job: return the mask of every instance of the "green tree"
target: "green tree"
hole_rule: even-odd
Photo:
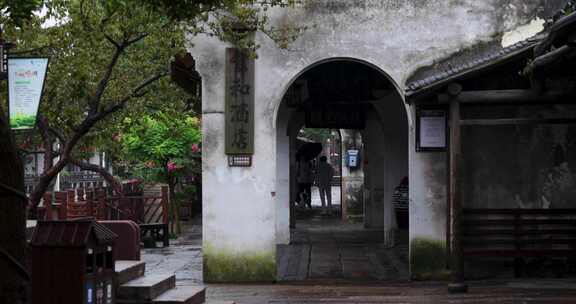
[[[26,260],[26,240],[25,236],[26,218],[25,198],[22,194],[24,191],[23,170],[6,117],[5,111],[0,105],[0,195],[2,199],[0,206],[0,267],[2,275],[0,275],[0,303],[12,303],[19,304],[28,302],[29,282],[29,276],[24,267]],[[37,7],[41,4],[39,0],[24,0],[8,1],[0,1],[0,23],[5,26],[11,24],[19,24],[26,21]],[[0,31],[0,39],[4,35]]]
[[[185,114],[159,112],[145,116],[135,121],[126,118],[125,129],[121,136],[122,147],[124,159],[128,161],[133,172],[147,180],[161,180],[169,185],[171,201],[170,215],[172,232],[180,233],[179,212],[179,203],[176,199],[175,187],[176,179],[186,166],[193,165],[195,159],[198,154],[201,141],[201,134],[198,118]]]
[[[323,143],[329,138],[331,137],[331,130],[329,129],[317,128],[302,128],[299,133],[299,136],[302,137],[309,139],[316,142]]]
[[[46,154],[44,170],[30,196],[31,206],[35,207],[58,173],[69,163],[82,164],[76,155],[80,146],[99,146],[110,142],[111,134],[110,129],[126,115],[137,116],[149,107],[166,108],[166,103],[188,98],[166,77],[169,73],[167,68],[174,56],[185,52],[186,35],[205,32],[236,44],[247,50],[255,51],[257,47],[251,40],[250,31],[260,30],[278,37],[281,44],[290,39],[286,29],[276,29],[266,26],[267,20],[264,13],[270,6],[284,6],[290,4],[291,0],[256,1],[252,0],[157,1],[117,0],[52,0],[46,2],[47,13],[24,24],[7,29],[7,33],[18,42],[17,54],[50,55],[49,73],[39,119],[39,131]],[[54,141],[58,142],[59,149],[53,151]],[[46,26],[47,20],[53,20],[51,26]]]
[[[283,6],[291,4],[292,0],[159,0],[22,0],[0,0],[0,21],[4,30],[4,38],[17,44],[14,55],[43,55],[51,58],[46,89],[41,108],[38,132],[46,152],[45,169],[30,198],[31,205],[36,206],[52,180],[70,162],[80,163],[81,154],[78,148],[84,146],[103,146],[110,142],[112,131],[126,113],[136,116],[148,107],[186,99],[165,76],[172,57],[184,51],[185,35],[206,32],[244,48],[254,50],[258,47],[251,41],[250,31],[261,30],[285,45],[297,33],[286,28],[276,29],[266,26],[267,20],[263,11],[272,6]],[[28,303],[26,273],[21,266],[25,259],[25,210],[21,193],[24,189],[22,168],[6,118],[6,101],[3,97],[0,106],[0,191],[5,197],[0,205],[0,267],[3,271],[0,280],[0,303]],[[46,8],[44,16],[31,14],[43,4]]]
[[[1,24],[13,23],[16,24],[21,24],[30,18],[32,14],[32,12],[39,8],[42,4],[43,0],[0,0],[0,19]]]

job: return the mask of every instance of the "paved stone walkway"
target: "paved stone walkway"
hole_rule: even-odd
[[[338,219],[319,216],[314,216],[308,219],[297,221],[297,228],[292,231],[292,241],[290,245],[279,245],[277,254],[278,258],[278,275],[279,281],[293,281],[314,280],[347,282],[392,281],[408,281],[408,253],[407,238],[400,237],[397,245],[393,248],[384,248],[382,244],[383,234],[382,230],[365,229],[361,223],[353,224],[343,223]]]
[[[207,300],[231,300],[238,304],[315,304],[338,303],[364,304],[387,303],[403,304],[410,303],[430,303],[497,304],[532,304],[536,303],[549,304],[563,304],[576,303],[576,281],[565,280],[527,281],[518,280],[514,282],[499,281],[495,282],[471,282],[470,289],[467,294],[452,295],[448,294],[445,282],[425,283],[383,283],[376,285],[288,285],[284,284],[270,285],[208,285],[207,292]]]
[[[179,286],[190,286],[199,285],[203,284],[202,271],[202,228],[199,219],[189,222],[183,222],[183,232],[181,237],[175,240],[170,240],[170,246],[165,248],[161,248],[143,249],[141,253],[141,260],[146,262],[146,274],[159,274],[174,273],[176,276],[176,284]]]
[[[278,266],[284,270],[286,278],[297,279],[302,277],[307,280],[295,282],[282,282],[278,284],[256,285],[239,284],[235,285],[207,284],[207,303],[215,303],[222,300],[230,300],[240,304],[297,304],[356,303],[372,304],[377,303],[444,303],[485,304],[548,303],[546,304],[576,303],[576,279],[553,280],[555,279],[525,280],[511,279],[496,281],[470,281],[470,293],[459,295],[448,295],[445,282],[409,282],[403,281],[407,276],[405,243],[401,237],[397,249],[380,248],[381,232],[376,230],[365,230],[359,225],[342,225],[336,220],[313,218],[300,223],[294,233],[294,244],[281,249],[293,252],[281,254],[284,258]],[[146,274],[163,273],[176,273],[177,286],[193,286],[202,285],[201,225],[198,221],[185,224],[183,237],[172,241],[170,248],[145,249],[142,253],[142,260],[147,261]],[[374,259],[375,254],[381,260]],[[309,259],[304,258],[308,254]]]
[[[389,249],[382,246],[383,235],[381,230],[364,229],[362,224],[345,224],[337,219],[317,216],[298,221],[297,229],[292,231],[292,245],[278,245],[278,275],[279,281],[322,281],[343,282],[406,281],[408,277],[408,269],[407,262],[408,250],[406,238],[402,238],[398,245],[394,248]],[[171,240],[171,245],[166,248],[142,249],[142,260],[146,262],[146,274],[175,273],[178,285],[196,285],[202,283],[201,223],[197,220],[190,222],[185,222],[183,226],[184,232],[181,237],[176,240]]]

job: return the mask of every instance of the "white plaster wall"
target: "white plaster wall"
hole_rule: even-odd
[[[378,139],[382,144],[383,172],[381,184],[383,191],[383,224],[385,236],[384,241],[386,246],[394,246],[394,238],[393,229],[397,228],[396,218],[392,200],[394,190],[402,178],[409,175],[408,164],[408,115],[400,97],[392,94],[374,104],[382,122],[382,129]]]
[[[447,198],[446,186],[447,178],[447,157],[445,152],[415,152],[415,126],[411,125],[409,130],[410,134],[409,139],[409,172],[410,176],[409,185],[409,221],[410,239],[420,238],[444,241],[446,240],[446,230]],[[410,114],[414,120],[414,109],[411,107]]]
[[[256,109],[254,166],[248,169],[228,168],[223,146],[224,140],[224,44],[211,37],[199,36],[192,40],[190,51],[197,60],[197,67],[203,78],[203,121],[204,143],[203,150],[204,244],[219,252],[231,251],[239,254],[256,251],[274,252],[277,222],[276,199],[272,197],[272,192],[278,192],[276,180],[276,121],[279,104],[286,89],[299,73],[321,61],[338,57],[353,58],[370,64],[388,74],[400,91],[407,78],[419,67],[432,64],[436,60],[482,41],[492,40],[501,32],[511,30],[534,19],[541,1],[509,0],[478,1],[474,0],[449,1],[441,0],[372,0],[360,1],[338,0],[305,1],[304,7],[288,11],[272,10],[272,20],[278,26],[291,23],[310,26],[288,50],[281,50],[266,36],[259,33],[256,37],[261,46],[256,64]],[[444,172],[444,159],[442,153],[414,153],[413,142],[410,142],[410,238],[423,235],[436,239],[444,239],[445,214],[441,212],[445,207],[445,196],[439,172]],[[411,138],[414,133],[411,125]]]
[[[288,131],[288,122],[291,112],[283,105],[282,115],[278,117],[276,132],[277,155],[276,158],[276,192],[275,203],[277,212],[276,215],[276,244],[288,244],[290,241],[290,180],[290,166],[291,162],[290,157],[290,137]]]
[[[225,48],[218,42],[212,44],[208,40],[204,46],[212,45],[212,52],[205,56],[199,56],[199,68],[203,77],[203,159],[203,232],[204,246],[214,251],[231,255],[254,254],[275,254],[276,211],[274,197],[276,168],[275,164],[276,138],[275,130],[265,120],[255,119],[255,152],[253,156],[253,166],[249,168],[228,167],[224,147],[224,64]],[[262,105],[262,91],[265,87],[256,85],[256,103],[255,112],[257,117],[267,117],[271,115]],[[265,76],[259,60],[255,66],[256,83],[262,83]]]

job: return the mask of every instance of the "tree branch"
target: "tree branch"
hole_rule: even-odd
[[[124,47],[127,47],[149,36],[149,33],[143,33],[138,36],[132,39],[130,39],[126,40],[123,44]]]
[[[110,36],[108,34],[104,33],[104,37],[112,44],[114,45],[116,49],[120,49],[121,47],[121,45],[117,42]]]
[[[113,72],[116,65],[118,61],[124,50],[123,46],[118,44],[110,38],[111,43],[116,46],[114,53],[111,60],[106,69],[103,76],[98,84],[94,95],[91,99],[89,103],[90,107],[90,114],[94,114],[97,113],[100,103],[102,97],[108,85]],[[108,40],[108,36],[106,35],[106,36]]]
[[[65,143],[66,141],[66,140],[62,133],[60,133],[60,131],[52,127],[48,127],[48,131],[53,134],[53,135],[57,137],[57,138],[61,143]]]
[[[82,24],[86,30],[91,31],[92,31],[92,27],[90,25],[87,20],[87,16],[84,9],[85,0],[81,0],[80,3],[79,7],[80,9],[80,13]]]
[[[117,103],[104,109],[100,114],[102,118],[123,108],[130,99],[134,98],[138,98],[144,96],[148,91],[143,91],[146,87],[157,81],[162,78],[168,75],[168,72],[163,72],[152,77],[148,79],[141,84],[137,87],[128,95],[123,98]]]
[[[37,124],[42,141],[44,149],[44,166],[45,170],[52,168],[53,164],[53,142],[52,138],[49,133],[49,128],[48,123],[45,117],[41,113],[38,117],[38,124]]]
[[[108,184],[112,187],[117,194],[122,195],[122,186],[120,182],[113,176],[107,171],[103,168],[97,165],[79,161],[75,159],[70,158],[70,163],[77,166],[83,170],[97,173],[105,179]]]

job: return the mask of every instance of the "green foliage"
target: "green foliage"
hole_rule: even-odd
[[[190,97],[167,77],[170,65],[176,55],[185,54],[190,36],[205,33],[235,44],[240,48],[255,52],[257,48],[252,39],[254,30],[260,30],[274,37],[276,32],[280,32],[279,39],[281,45],[286,45],[292,36],[288,26],[279,31],[267,25],[268,19],[265,12],[272,7],[284,7],[295,4],[295,0],[160,0],[44,0],[43,14],[33,14],[21,24],[3,20],[5,39],[16,43],[16,48],[11,51],[14,56],[49,56],[50,62],[39,117],[43,125],[40,133],[45,147],[53,147],[54,138],[59,138],[59,157],[52,170],[48,167],[31,196],[31,204],[38,204],[46,186],[71,159],[85,158],[93,148],[115,155],[123,149],[115,139],[125,119],[136,119],[153,111],[176,113],[187,112],[193,108],[188,101]],[[4,13],[15,16],[15,11],[28,13],[41,3],[37,0],[4,1]],[[182,152],[169,143],[155,151],[155,157],[169,159]],[[0,109],[6,109],[6,100],[1,96]],[[39,139],[25,139],[29,142],[39,142]],[[172,162],[180,162],[175,157]]]
[[[302,2],[299,0],[226,0],[223,4],[220,10],[214,10],[211,14],[214,18],[206,18],[206,22],[197,27],[195,31],[206,32],[232,44],[241,49],[247,50],[250,55],[256,57],[256,51],[259,46],[253,41],[253,32],[259,31],[265,34],[276,42],[279,47],[286,48],[307,28],[303,26],[292,25],[288,26],[274,27],[269,24],[270,19],[267,13],[272,7],[288,8],[294,6]]]
[[[126,117],[136,117],[147,111],[148,106],[177,108],[184,106],[182,102],[190,97],[167,78],[163,78],[174,55],[185,51],[185,31],[179,23],[150,8],[139,5],[139,1],[53,0],[46,2],[47,8],[45,16],[34,16],[22,26],[7,26],[5,32],[7,39],[17,43],[17,48],[12,51],[15,55],[38,55],[51,57],[44,94],[40,112],[47,120],[52,128],[57,130],[64,138],[69,139],[84,125],[87,119],[103,113],[102,117],[82,135],[78,145],[85,147],[103,146],[115,149],[112,137],[119,123]],[[43,26],[49,18],[59,21],[51,26]],[[79,159],[82,155],[78,149],[73,149]]]
[[[165,181],[169,174],[174,173],[189,164],[193,154],[193,145],[199,145],[201,141],[201,135],[198,119],[185,114],[159,112],[154,114],[144,116],[137,120],[125,119],[125,130],[121,137],[123,157],[131,163],[131,167],[137,176],[149,180],[156,180],[160,179]]]
[[[4,24],[7,22],[12,22],[17,25],[19,25],[23,22],[29,19],[33,11],[39,8],[43,1],[41,0],[0,0],[0,15],[1,23]]]
[[[5,31],[8,39],[17,43],[17,48],[12,51],[17,55],[38,55],[51,57],[44,96],[40,110],[51,126],[66,138],[71,138],[90,115],[119,107],[117,111],[100,120],[83,135],[78,145],[86,147],[106,147],[112,155],[119,149],[113,140],[114,134],[118,133],[118,126],[127,117],[138,117],[150,111],[168,109],[176,111],[188,110],[190,97],[168,78],[162,78],[175,55],[186,53],[186,34],[206,33],[236,44],[240,47],[256,51],[257,47],[251,37],[252,30],[261,30],[274,36],[277,30],[267,26],[268,19],[265,13],[270,7],[286,7],[296,2],[291,0],[256,1],[248,0],[182,0],[178,1],[132,0],[46,0],[46,15],[33,17],[21,26],[8,26]],[[277,41],[285,45],[290,40],[285,36]],[[50,25],[46,26],[46,20],[57,20]],[[116,59],[119,45],[121,52]],[[158,76],[155,81],[149,81]]]
[[[299,136],[302,137],[309,139],[316,142],[323,143],[329,138],[331,137],[331,130],[329,129],[313,128],[304,128],[300,131]]]

